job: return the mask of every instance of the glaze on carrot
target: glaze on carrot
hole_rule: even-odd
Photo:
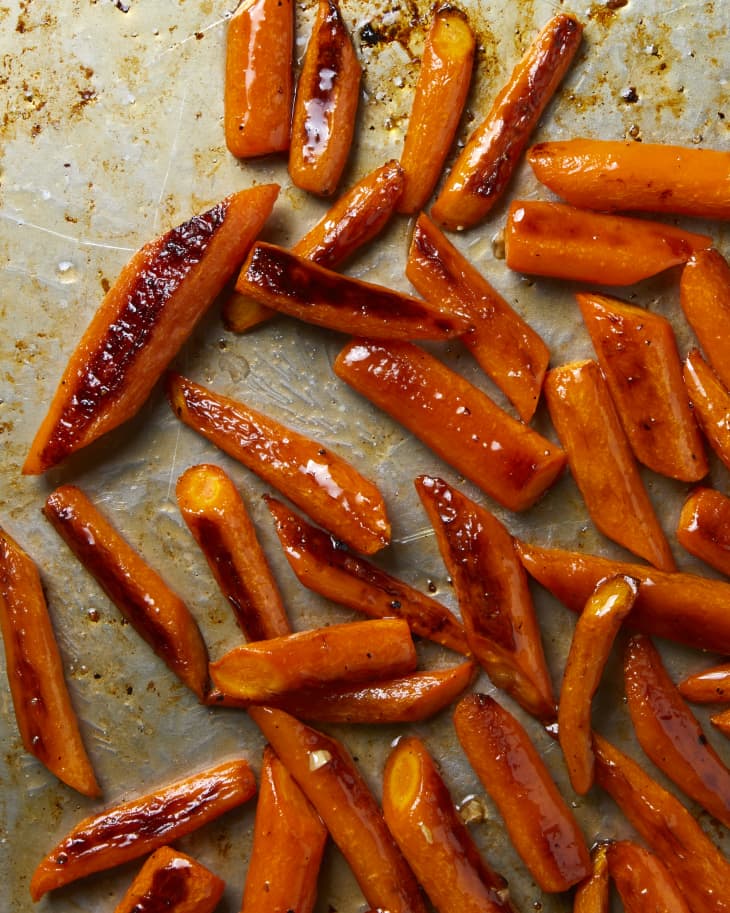
[[[114,913],[154,913],[158,910],[173,913],[213,913],[224,892],[225,882],[196,860],[167,846],[163,846],[150,855],[122,899],[115,908]]]
[[[717,730],[730,739],[730,711],[725,710],[710,717],[710,721]]]
[[[698,349],[692,349],[688,354],[683,367],[683,377],[689,399],[698,424],[713,450],[726,467],[730,468],[730,393],[717,374],[704,359]]]
[[[573,913],[609,913],[610,891],[607,853],[608,845],[600,842],[591,853],[592,865],[592,871],[588,878],[579,884],[575,889],[573,907]]]
[[[717,490],[699,487],[695,489],[685,501],[680,514],[676,531],[678,541],[687,551],[726,575],[730,577],[730,499]]]
[[[608,864],[611,878],[617,889],[626,913],[645,913],[649,910],[663,911],[661,913],[691,913],[690,908],[674,879],[658,856],[631,841],[616,841],[608,847]]]
[[[710,667],[699,672],[691,674],[678,683],[678,691],[686,700],[698,703],[730,703],[730,662]]]
[[[683,312],[695,333],[705,355],[726,388],[730,389],[730,367],[727,356],[727,340],[730,336],[730,265],[716,249],[697,251],[683,269],[680,284],[680,301]]]

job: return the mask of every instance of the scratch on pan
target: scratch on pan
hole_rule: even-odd
[[[0,212],[0,218],[13,223],[20,227],[29,228],[82,246],[112,250],[126,251],[131,253],[135,251],[134,247],[126,246],[94,241],[82,238],[80,239],[34,223],[29,222],[4,212]]]

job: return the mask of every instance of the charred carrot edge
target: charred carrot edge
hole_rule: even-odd
[[[52,492],[44,505],[44,514],[74,554],[138,633],[177,676],[203,701],[208,686],[208,663],[207,650],[194,617],[181,599],[127,542],[81,490],[71,485],[64,485]]]
[[[386,823],[424,890],[437,910],[459,910],[465,913],[513,911],[506,881],[489,867],[456,810],[451,796],[432,758],[422,742],[416,736],[400,740],[388,757],[383,776],[383,811]]]
[[[672,325],[663,316],[606,296],[580,293],[576,296],[586,326],[632,448],[639,461],[660,474],[683,481],[697,481],[709,472],[700,432],[690,406],[682,375],[682,368]]]
[[[697,421],[711,447],[722,462],[730,469],[730,393],[716,373],[702,357],[698,349],[693,349],[688,354],[683,367],[683,376],[688,395]]]
[[[204,464],[191,467],[180,476],[176,488],[176,496],[182,516],[202,551],[216,580],[232,608],[239,626],[248,640],[261,640],[288,634],[291,630],[279,591],[243,500],[230,477],[219,466]]]
[[[265,495],[265,500],[274,519],[276,531],[290,566],[302,584],[329,599],[376,618],[393,616],[405,618],[415,635],[427,638],[465,655],[470,652],[463,626],[445,606],[338,545],[328,534],[307,523],[278,500]]]
[[[591,854],[592,864],[592,872],[587,879],[579,884],[575,890],[573,908],[573,913],[609,913],[610,891],[607,850],[609,845],[603,843],[597,845]]]
[[[710,721],[714,727],[724,735],[730,738],[730,711],[725,710],[710,717]]]
[[[32,443],[22,470],[27,474],[40,474],[133,416],[204,313],[243,259],[271,210],[280,188],[272,183],[241,191],[143,247],[133,256],[103,300],[68,363],[46,415]]]
[[[543,380],[550,357],[549,350],[541,338],[512,308],[423,212],[416,222],[407,259],[406,275],[419,293],[428,300],[441,303],[468,320],[471,328],[461,339],[485,372],[512,402],[523,421],[529,422],[537,407]]]
[[[512,510],[522,510],[532,505],[556,479],[565,466],[565,453],[528,426],[518,422],[501,409],[485,394],[424,350],[407,343],[384,344],[369,340],[354,340],[341,351],[333,365],[335,374],[402,424],[435,452],[502,505]]]
[[[582,25],[572,16],[560,14],[551,19],[536,37],[495,100],[488,115],[470,137],[451,170],[431,210],[434,219],[448,229],[458,230],[471,227],[485,217],[503,193],[539,119],[558,87],[572,61],[581,41]]]
[[[644,913],[650,909],[671,911],[675,913],[692,913],[684,895],[680,891],[673,877],[658,856],[631,841],[624,840],[612,843],[608,849],[608,862],[610,875],[619,893],[626,913]]]
[[[379,619],[367,621],[338,624],[235,647],[209,667],[212,681],[222,694],[254,703],[262,703],[308,688],[326,687],[338,683],[354,684],[407,674],[416,668],[417,658],[409,627],[403,619]]]
[[[0,529],[0,623],[6,660],[6,669],[16,720],[24,747],[61,780],[84,795],[95,797],[101,793],[80,733],[78,720],[64,678],[63,662],[55,637],[38,570],[30,557],[4,530]]]
[[[386,826],[379,807],[345,747],[340,742],[302,723],[283,711],[268,707],[251,707],[248,712],[316,810],[350,866],[368,904],[375,909],[398,913],[426,913],[416,880]]]
[[[592,746],[591,703],[597,690],[614,641],[623,621],[634,606],[639,584],[633,577],[610,577],[598,584],[578,619],[572,639],[561,688],[558,715],[558,735],[572,785],[576,792],[584,796],[589,790],[594,782],[594,758]]]
[[[242,403],[217,394],[177,374],[168,376],[168,396],[172,409],[181,420],[277,489],[338,539],[360,552],[370,555],[388,543],[391,531],[383,499],[377,488],[346,461],[321,444],[294,431]]]
[[[415,480],[416,489],[434,530],[441,555],[454,586],[466,630],[467,640],[476,658],[496,686],[506,691],[527,711],[545,723],[555,721],[555,700],[526,575],[514,550],[512,537],[493,515],[438,477],[422,476]]]
[[[541,201],[515,201],[510,205],[505,231],[505,252],[507,266],[514,271],[535,275],[617,286],[630,285],[674,266],[684,264],[700,251],[710,247],[713,240],[708,236],[687,232],[672,226],[646,220],[580,210],[564,204]]]
[[[318,875],[327,837],[327,831],[319,816],[269,745],[264,750],[252,845],[244,889],[241,913],[269,913],[281,910],[294,910],[298,913],[311,913],[316,899]]]
[[[726,575],[730,576],[730,499],[717,490],[699,487],[688,496],[683,505],[676,529],[676,535],[679,542],[687,551]]]
[[[155,909],[161,904],[172,913],[213,913],[225,889],[225,882],[200,863],[183,853],[163,845],[149,857],[113,913],[137,913],[142,910]]]
[[[290,144],[291,114],[294,93],[293,75],[294,8],[291,0],[242,0],[230,20],[227,28],[224,103],[224,126],[226,145],[232,154],[242,159],[288,150]]]
[[[497,806],[513,845],[539,886],[546,892],[562,892],[589,876],[592,870],[591,859],[579,826],[525,730],[512,715],[488,695],[474,693],[461,699],[453,712],[456,734],[467,757],[482,784]]]
[[[730,265],[716,249],[697,252],[684,267],[680,282],[680,301],[682,309],[708,360],[726,388],[730,389],[730,369],[727,358],[727,340],[730,336]]]
[[[697,703],[730,703],[730,663],[713,666],[688,676],[678,683],[678,691],[686,700]]]
[[[31,879],[30,891],[33,901],[39,900],[45,893],[88,875],[135,859],[191,832],[251,798],[257,786],[249,764],[243,760],[235,760],[201,772],[143,796],[84,819],[69,832],[38,865]]]
[[[398,211],[405,214],[414,214],[424,207],[434,190],[455,137],[470,86],[476,40],[467,17],[462,11],[443,2],[434,10],[421,59],[421,64],[400,161],[406,176],[404,193],[398,205]]]
[[[662,570],[673,571],[676,567],[669,545],[644,484],[603,373],[595,361],[585,360],[560,366],[548,372],[543,390],[553,424],[567,455],[572,475],[580,491],[591,519],[602,533]]]
[[[313,193],[326,196],[335,192],[348,158],[353,138],[360,90],[361,67],[336,0],[320,0],[315,20],[298,81],[292,121],[292,135],[289,159],[289,173],[294,185]]]

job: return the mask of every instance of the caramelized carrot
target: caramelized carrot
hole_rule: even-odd
[[[164,910],[170,913],[213,913],[224,891],[225,882],[200,863],[188,856],[164,845],[154,852],[147,860],[113,913],[152,913],[156,910]]]
[[[133,416],[204,313],[242,260],[271,210],[279,188],[273,185],[263,185],[231,195],[219,204],[144,246],[129,262],[103,300],[68,363],[48,411],[32,443],[22,471],[27,474],[40,474]]]
[[[690,260],[696,253],[711,246],[712,240],[709,236],[692,233],[658,222],[579,210],[564,204],[541,201],[515,201],[510,205],[505,232],[506,263],[511,269],[522,273],[617,286],[629,285]]]
[[[30,557],[4,530],[0,529],[0,623],[6,660],[6,670],[17,724],[24,747],[62,781],[87,796],[97,797],[101,792],[82,740],[77,717],[64,678],[63,662],[55,637],[38,570]]]
[[[419,293],[426,299],[446,306],[469,321],[470,330],[462,336],[462,340],[485,372],[513,403],[523,421],[528,422],[536,410],[543,380],[549,361],[549,350],[541,338],[510,306],[488,282],[450,242],[423,212],[418,218],[414,229],[405,274]]]
[[[36,902],[47,892],[91,874],[133,860],[191,832],[251,798],[255,794],[256,784],[250,767],[245,760],[236,760],[217,766],[163,787],[156,791],[84,819],[69,832],[38,865],[31,879],[30,894]]]
[[[682,369],[672,326],[663,316],[612,298],[594,294],[578,294],[577,299],[589,334],[632,448],[638,460],[658,473],[684,481],[696,481],[706,475],[708,468],[701,436],[690,407],[682,376]]]
[[[730,662],[711,667],[688,676],[678,684],[678,691],[686,700],[698,703],[730,703]]]
[[[574,17],[559,13],[547,23],[535,39],[496,98],[488,115],[470,137],[448,176],[431,211],[435,220],[446,228],[454,230],[472,227],[486,216],[503,193],[538,121],[570,65],[581,41],[582,26]]]
[[[697,251],[683,269],[680,284],[680,301],[682,309],[698,340],[708,360],[726,388],[730,389],[730,368],[727,357],[727,340],[730,336],[730,265],[716,249]]]
[[[508,693],[527,711],[547,724],[555,720],[555,700],[526,576],[513,547],[512,537],[493,515],[439,478],[421,475],[415,482],[417,491],[434,529],[441,554],[455,589],[471,650],[494,684]]]
[[[575,890],[573,908],[573,913],[609,913],[610,891],[607,852],[608,848],[607,844],[601,843],[596,846],[591,855],[592,863],[592,872],[587,879],[580,883]]]
[[[341,351],[333,366],[337,375],[406,427],[442,458],[502,505],[512,510],[522,510],[532,505],[556,479],[566,464],[564,453],[528,426],[518,422],[497,406],[488,396],[427,352],[409,343],[384,343],[355,339]]]
[[[709,366],[697,349],[693,349],[688,354],[683,367],[683,376],[689,398],[698,423],[715,453],[726,466],[730,469],[730,393],[713,369]]]
[[[725,710],[710,717],[710,721],[714,727],[724,735],[730,738],[730,711]]]
[[[726,575],[730,576],[730,499],[718,491],[707,488],[697,488],[688,496],[682,508],[676,531],[678,541],[686,550]]]
[[[461,699],[453,713],[456,733],[469,761],[484,787],[497,806],[513,845],[539,886],[546,892],[562,892],[589,876],[592,870],[590,856],[579,826],[523,727],[513,716],[489,696],[482,694],[471,694]]]
[[[663,570],[670,571],[676,569],[670,548],[645,487],[602,371],[595,361],[585,360],[564,365],[549,372],[545,384],[545,395],[551,418],[567,455],[571,471],[585,502],[589,514],[598,529],[607,536]]]
[[[608,849],[609,871],[620,896],[626,913],[645,913],[649,910],[663,911],[661,913],[691,913],[690,908],[672,876],[657,855],[630,841],[618,841],[611,844]]]
[[[99,511],[81,490],[71,485],[64,485],[52,492],[44,505],[44,514],[78,559],[97,581],[109,598],[140,635],[177,676],[203,701],[208,685],[208,662],[207,651],[196,621],[187,606]]]
[[[390,526],[382,497],[376,487],[362,476],[347,462],[319,443],[288,428],[242,403],[217,394],[179,375],[171,374],[168,379],[168,396],[174,412],[180,419],[276,488],[339,539],[359,551],[369,555],[388,543],[390,536]]]

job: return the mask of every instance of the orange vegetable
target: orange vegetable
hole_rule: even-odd
[[[696,489],[688,496],[681,510],[676,532],[678,541],[686,550],[726,575],[730,576],[730,499],[718,491],[701,487]]]
[[[163,909],[172,913],[213,913],[224,891],[225,882],[193,858],[164,845],[154,852],[147,860],[113,913],[146,913]]]
[[[513,270],[525,273],[606,285],[629,285],[672,267],[686,263],[696,253],[711,246],[712,239],[708,236],[688,232],[663,223],[580,210],[561,203],[538,201],[515,201],[510,205],[505,232],[506,263]]]
[[[133,416],[145,401],[151,389],[241,261],[270,212],[279,190],[278,185],[262,185],[231,195],[216,206],[144,246],[131,259],[105,297],[69,361],[47,413],[31,445],[22,471],[27,474],[40,474]]]
[[[375,552],[390,540],[390,527],[382,497],[374,484],[362,477],[351,465],[318,442],[301,435],[242,403],[217,394],[179,375],[171,374],[168,379],[168,396],[174,412],[180,419],[276,488],[335,536],[355,549],[367,554]]]
[[[64,485],[52,492],[44,505],[44,514],[78,559],[96,580],[122,614],[174,673],[203,700],[208,686],[208,662],[207,651],[196,621],[187,606],[99,511],[81,490],[71,485]]]
[[[549,361],[549,350],[541,338],[510,306],[487,281],[451,243],[423,212],[416,221],[407,262],[406,275],[419,293],[426,299],[446,306],[469,321],[470,329],[461,338],[485,372],[513,403],[523,421],[528,422],[536,410],[543,380]]]
[[[661,913],[691,913],[690,908],[669,871],[657,855],[630,841],[616,841],[609,846],[608,855],[610,874],[621,898],[626,913],[645,913],[649,910],[663,911]]]
[[[38,571],[31,558],[4,530],[0,529],[0,627],[4,644],[7,677],[18,727],[24,747],[62,781],[85,795],[98,797],[100,790],[80,734],[78,722],[64,678],[63,662],[55,637]]]
[[[84,819],[69,832],[38,865],[31,879],[30,890],[33,900],[37,901],[47,892],[91,874],[133,860],[191,832],[251,798],[257,789],[251,767],[243,760],[236,760],[217,766],[168,785],[148,794]]]
[[[579,884],[576,888],[574,896],[573,913],[609,913],[610,891],[607,854],[608,848],[607,844],[601,843],[596,846],[592,853],[592,872],[587,879]]]
[[[687,700],[699,703],[730,703],[730,662],[711,667],[688,676],[678,684],[678,692]]]
[[[454,230],[472,227],[486,216],[503,193],[538,121],[570,65],[581,41],[582,26],[573,16],[558,14],[549,21],[535,39],[496,98],[488,115],[470,137],[448,176],[431,210],[434,219],[446,228]]]
[[[730,393],[713,369],[709,366],[697,349],[693,349],[688,354],[683,367],[683,376],[689,398],[699,426],[716,454],[725,465],[730,469]]]
[[[730,712],[726,710],[716,714],[710,717],[710,722],[724,735],[730,738]]]
[[[526,575],[514,550],[512,537],[493,515],[439,478],[422,476],[416,479],[416,489],[433,527],[442,557],[454,586],[471,650],[494,684],[508,693],[526,710],[545,723],[555,721],[555,700]]]
[[[730,265],[716,249],[697,251],[683,269],[680,284],[680,300],[682,309],[698,340],[708,360],[726,388],[730,389],[730,367],[727,356],[727,340],[730,336]]]
[[[497,406],[488,396],[427,352],[409,343],[384,343],[355,339],[341,351],[333,366],[337,375],[402,424],[435,452],[502,505],[512,510],[522,510],[532,505],[555,480],[565,465],[564,453],[528,426],[518,422]]]

